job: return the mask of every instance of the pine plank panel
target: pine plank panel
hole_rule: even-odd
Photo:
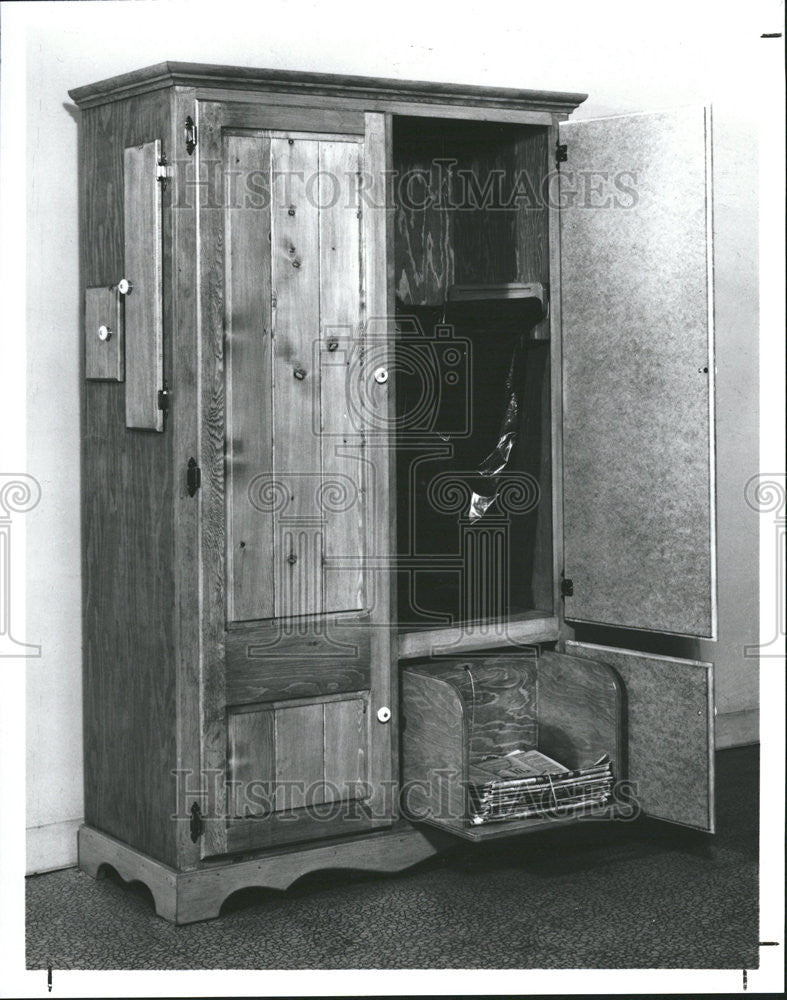
[[[714,791],[713,787],[714,725],[713,668],[709,663],[665,657],[571,641],[565,644],[567,653],[609,665],[620,675],[625,691],[628,777],[635,785],[635,795],[644,813],[653,817],[714,832]]]
[[[364,550],[363,500],[364,496],[363,466],[360,452],[361,442],[350,413],[347,379],[349,366],[359,334],[362,287],[358,185],[360,166],[360,149],[357,143],[320,141],[319,146],[319,206],[320,339],[316,352],[320,360],[321,474],[320,493],[323,522],[323,612],[357,609],[364,606],[362,561]]]
[[[711,419],[713,367],[709,285],[708,124],[704,108],[692,107],[667,112],[561,124],[561,137],[568,145],[568,163],[561,166],[561,190],[567,207],[561,209],[565,572],[574,582],[574,595],[564,602],[567,619],[677,634],[712,637],[715,631],[714,498]],[[587,177],[595,179],[596,192],[588,192]]]
[[[367,797],[363,784],[367,779],[367,754],[369,715],[367,697],[323,703],[324,719],[324,779],[326,783],[325,802]]]
[[[167,435],[128,433],[125,423],[125,387],[123,383],[82,381],[82,495],[84,675],[83,702],[85,822],[169,864],[176,863],[176,826],[170,819],[174,799],[175,715],[174,623],[172,613],[174,551],[173,528],[174,455]],[[85,286],[112,286],[123,276],[124,231],[123,210],[123,151],[126,146],[145,142],[168,133],[169,107],[167,94],[159,93],[85,111],[80,124],[81,279]],[[169,218],[169,191],[164,198],[165,218]]]
[[[85,288],[85,319],[84,326],[85,348],[85,379],[110,380],[121,382],[124,380],[124,353],[122,311],[116,291],[111,287]],[[106,326],[109,330],[109,338],[103,342],[98,335],[98,331],[101,326]]]
[[[220,115],[227,120],[231,120],[233,129],[320,133],[325,134],[364,135],[364,119],[361,111],[336,106],[321,108],[269,104],[261,102],[240,102],[235,100],[221,101]],[[209,94],[209,100],[217,102],[217,96]]]
[[[277,708],[275,712],[276,736],[276,811],[287,811],[307,805],[319,804],[324,801],[323,777],[324,737],[323,707],[320,703]]]
[[[228,790],[228,807],[230,816],[247,816],[260,815],[270,811],[273,803],[274,787],[276,776],[276,751],[274,711],[270,709],[261,711],[230,713],[228,717],[228,764],[232,784]]]
[[[274,546],[273,513],[252,503],[254,478],[273,469],[273,414],[271,340],[270,216],[268,206],[270,195],[270,140],[262,137],[228,136],[225,141],[224,160],[226,169],[238,175],[226,208],[226,274],[227,442],[227,524],[228,620],[232,622],[268,618],[274,615],[273,571]],[[247,181],[253,176],[255,185],[253,200],[247,191]]]
[[[341,626],[331,620],[311,619],[292,628],[289,622],[276,621],[235,626],[228,631],[226,638],[226,704],[274,701],[285,698],[328,695],[346,691],[364,690],[370,687],[370,639],[368,615]]]
[[[280,106],[295,109],[301,108],[366,112],[385,112],[398,116],[469,120],[549,126],[554,120],[553,112],[478,105],[462,105],[374,99],[333,98],[328,96],[270,92],[265,94],[266,107]],[[260,101],[260,95],[251,91],[198,87],[196,93],[199,100],[254,104]]]
[[[126,392],[126,425],[130,428],[163,431],[164,415],[158,406],[158,393],[163,384],[162,184],[157,180],[156,171],[161,158],[161,139],[155,140],[124,149],[124,277],[132,283],[132,290],[125,296]]]
[[[309,185],[315,185],[319,166],[318,143],[310,140],[271,139],[273,178],[271,239],[274,347],[274,424],[276,488],[283,494],[275,514],[274,564],[275,616],[282,617],[311,614],[322,611],[322,519],[316,502],[320,483],[319,402],[319,370],[313,367],[313,346],[319,337],[320,323],[319,289],[319,235],[318,206]]]
[[[227,742],[224,652],[226,621],[226,505],[225,460],[226,414],[226,369],[224,348],[226,307],[225,204],[226,180],[221,170],[201,168],[205,181],[196,197],[199,215],[199,333],[200,387],[199,391],[201,488],[199,496],[200,530],[200,617],[202,628],[200,658],[201,769],[220,775],[216,781],[208,782],[209,790],[205,810],[204,834],[200,841],[202,856],[225,853],[227,848],[224,813]],[[223,163],[222,119],[213,113],[215,106],[198,115],[199,143],[187,177],[194,183],[202,164]]]

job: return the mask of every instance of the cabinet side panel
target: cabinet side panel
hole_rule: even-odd
[[[125,430],[125,385],[111,382],[83,382],[83,437],[82,470],[83,511],[85,816],[86,822],[165,862],[174,863],[173,784],[175,717],[172,602],[173,596],[172,456],[169,435]],[[167,135],[169,94],[163,92],[83,111],[81,137],[81,196],[83,211],[81,266],[83,286],[111,285],[123,275],[123,149]],[[165,245],[165,273],[170,265]]]

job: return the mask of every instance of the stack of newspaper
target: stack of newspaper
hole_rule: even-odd
[[[536,750],[515,750],[505,756],[488,759],[470,766],[468,791],[469,821],[475,825],[506,820],[534,817],[562,817],[585,811],[592,805],[602,805],[608,802],[611,795],[613,776],[609,756],[605,754],[591,766],[572,770]]]

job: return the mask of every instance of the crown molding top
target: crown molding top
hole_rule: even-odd
[[[69,91],[70,96],[80,108],[92,107],[159,89],[176,86],[267,92],[284,92],[380,101],[462,105],[569,113],[587,98],[585,94],[390,79],[180,62],[164,62]]]

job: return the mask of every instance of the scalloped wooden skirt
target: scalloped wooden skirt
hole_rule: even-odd
[[[180,925],[218,917],[223,903],[232,894],[240,889],[256,887],[284,890],[307,873],[322,870],[353,870],[393,873],[407,868],[437,853],[445,840],[431,831],[424,832],[408,824],[402,823],[390,829],[370,834],[336,839],[316,845],[270,851],[247,860],[210,862],[197,869],[178,871],[91,827],[81,826],[78,836],[79,868],[95,879],[103,876],[105,866],[111,866],[125,882],[139,881],[150,889],[158,916]]]

